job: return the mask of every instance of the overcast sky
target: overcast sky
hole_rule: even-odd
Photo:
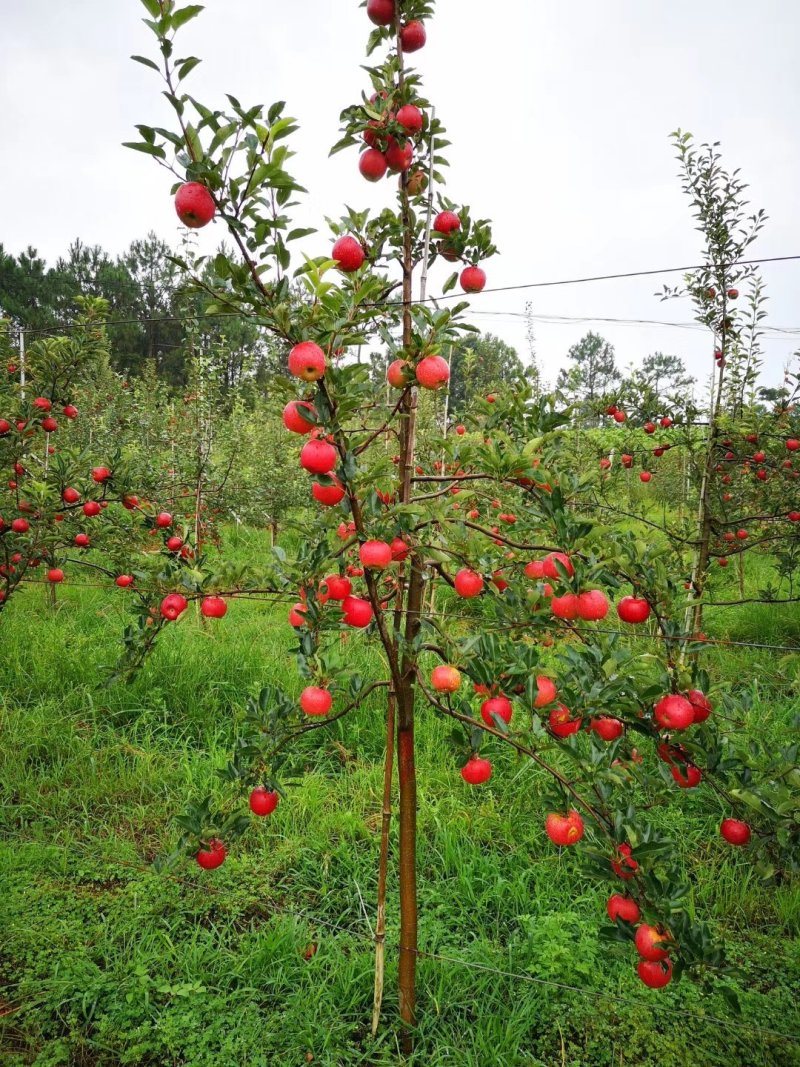
[[[425,49],[413,57],[452,142],[447,195],[492,220],[501,255],[488,264],[489,287],[696,263],[700,249],[667,134],[680,125],[700,141],[720,140],[728,167],[741,167],[754,206],[765,208],[771,218],[753,253],[763,257],[800,254],[800,79],[797,74],[800,4],[790,0],[604,0],[501,0],[439,0]],[[15,254],[31,244],[51,262],[77,237],[116,253],[151,229],[175,244],[179,232],[169,193],[170,176],[152,160],[121,147],[121,141],[136,139],[134,123],[164,124],[168,117],[156,74],[128,60],[131,53],[153,53],[139,0],[0,0],[0,145],[0,241]],[[343,202],[359,208],[390,202],[393,183],[371,186],[359,178],[354,150],[328,160],[340,112],[365,87],[364,46],[370,25],[356,0],[207,0],[206,11],[183,31],[180,53],[203,57],[188,86],[206,104],[223,106],[226,91],[248,104],[284,99],[301,125],[293,171],[311,192],[309,207],[317,224],[340,213]],[[688,302],[660,303],[654,295],[662,279],[648,278],[508,293],[486,293],[474,299],[475,322],[526,352],[524,310],[529,299],[536,315],[692,321]],[[656,350],[681,354],[695,375],[705,376],[712,362],[707,334],[659,326],[538,322],[537,351],[547,377],[554,378],[568,348],[592,325],[615,345],[622,367]],[[765,266],[771,326],[800,328],[800,262]],[[800,341],[800,335],[767,338],[767,377],[774,382]],[[224,235],[215,225],[201,234],[201,249],[212,249]],[[440,266],[432,279],[433,294],[447,275]],[[325,235],[317,253],[330,248]]]

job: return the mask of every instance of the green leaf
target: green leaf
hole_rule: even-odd
[[[175,30],[179,28],[197,16],[204,9],[202,5],[192,5],[175,12],[171,17],[172,25]]]
[[[162,147],[145,143],[140,143],[124,142],[123,146],[164,160],[166,155]]]
[[[191,123],[188,123],[186,127],[186,138],[187,144],[195,161],[201,161],[204,157],[204,151],[197,132]]]
[[[160,67],[152,60],[146,57],[138,55],[131,55],[130,58],[134,61],[154,70],[158,72]]]
[[[158,0],[141,0],[141,2],[152,18],[159,18],[161,13]]]
[[[180,64],[177,71],[179,80],[185,79],[188,75],[201,61],[198,57],[190,57]]]

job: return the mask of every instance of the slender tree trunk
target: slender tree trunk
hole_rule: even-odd
[[[375,932],[375,975],[372,1026],[373,1037],[377,1034],[384,989],[385,954],[386,906],[386,892],[391,814],[391,797],[394,756],[394,742],[396,697],[393,687],[389,694],[387,705],[386,736],[386,747],[384,771],[380,856],[379,861],[377,899],[377,912]]]

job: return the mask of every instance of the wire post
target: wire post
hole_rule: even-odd
[[[20,378],[21,392],[21,396],[23,400],[25,399],[26,373],[25,333],[24,328],[20,328],[19,341]]]

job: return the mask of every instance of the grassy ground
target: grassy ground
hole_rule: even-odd
[[[276,1066],[396,1064],[394,970],[398,917],[390,894],[388,991],[380,1037],[369,1037],[373,956],[368,922],[374,913],[383,741],[378,698],[358,716],[306,739],[309,773],[267,823],[254,827],[221,870],[209,876],[187,865],[173,879],[154,873],[148,863],[175,838],[171,817],[186,796],[217,788],[213,774],[225,757],[247,695],[269,681],[292,685],[284,613],[260,604],[235,603],[226,619],[205,631],[192,618],[171,629],[133,686],[99,689],[103,665],[114,662],[125,594],[63,588],[55,614],[46,613],[41,589],[28,590],[3,617],[0,668],[0,1064]],[[746,856],[721,846],[716,832],[721,810],[707,793],[683,795],[661,824],[672,831],[693,873],[693,906],[723,933],[740,972],[731,984],[742,999],[742,1017],[733,1020],[719,987],[707,995],[687,981],[651,994],[635,980],[629,950],[618,956],[597,938],[607,892],[584,878],[573,855],[560,854],[543,838],[539,775],[503,752],[489,786],[467,791],[444,748],[446,726],[424,715],[419,728],[421,947],[440,958],[420,960],[420,1029],[412,1064],[568,1066],[800,1065],[800,1046],[765,1031],[800,1035],[800,893],[790,883],[766,892],[752,876]],[[797,656],[730,648],[710,654],[729,683],[753,694],[749,728],[778,738],[800,709]],[[800,642],[800,616],[790,608],[727,609],[709,617],[708,632],[744,640]]]

